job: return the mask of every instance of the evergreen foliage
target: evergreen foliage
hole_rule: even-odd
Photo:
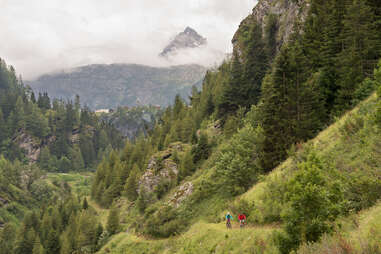
[[[112,235],[118,232],[119,230],[119,209],[115,207],[111,209],[107,220],[107,224],[106,228],[108,232]]]

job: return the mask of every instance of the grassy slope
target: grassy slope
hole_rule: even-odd
[[[250,227],[251,228],[240,229],[237,223],[231,231],[226,229],[224,223],[214,224],[199,222],[191,227],[189,231],[182,235],[162,240],[150,240],[127,233],[120,233],[113,238],[99,253],[144,253],[148,254],[165,253],[251,253],[278,253],[276,249],[269,244],[271,232],[276,228],[272,226]]]
[[[379,203],[371,208],[356,215],[341,220],[340,223],[342,228],[340,232],[333,235],[327,235],[322,238],[321,242],[302,246],[297,253],[303,254],[326,253],[369,253],[374,254],[381,253],[381,203]]]
[[[323,131],[314,139],[306,143],[295,155],[291,157],[274,170],[260,182],[239,198],[254,203],[257,208],[256,212],[257,220],[261,221],[263,214],[259,214],[265,209],[266,204],[263,203],[264,197],[267,193],[269,184],[276,185],[286,181],[288,177],[292,175],[296,167],[295,160],[302,156],[307,147],[312,147],[318,155],[333,163],[334,166],[346,175],[348,182],[352,180],[348,177],[353,177],[357,174],[362,175],[369,175],[381,179],[381,140],[381,136],[371,122],[371,116],[376,107],[376,95],[374,94],[369,98],[344,116],[334,124],[330,126]]]
[[[272,172],[266,176],[249,191],[236,199],[237,204],[241,198],[256,205],[250,220],[254,222],[263,222],[263,218],[268,212],[279,213],[282,207],[270,207],[273,211],[269,211],[269,206],[264,200],[267,194],[269,185],[280,184],[295,172],[296,161],[302,157],[308,147],[313,147],[319,155],[333,162],[335,167],[342,171],[346,177],[352,177],[357,173],[368,175],[381,178],[381,136],[371,122],[371,115],[375,109],[376,95],[373,95],[339,120],[333,125],[324,130],[314,139],[303,145],[295,155],[288,159]],[[208,223],[199,220],[183,235],[162,240],[150,240],[127,233],[121,233],[113,237],[109,243],[99,253],[277,253],[270,236],[277,227],[265,225],[251,224],[250,228],[244,230],[234,229],[228,232],[222,223],[218,224]],[[349,232],[347,236],[348,241],[360,233],[367,239],[372,239],[372,235],[362,232],[381,232],[381,223],[373,223],[379,221],[380,203],[368,211],[352,216],[355,221],[359,221],[355,229],[342,228],[340,232]],[[342,219],[343,225],[351,228],[351,223],[346,219]],[[222,207],[227,204],[220,204]]]
[[[80,196],[89,196],[90,194],[91,185],[91,181],[93,174],[93,173],[88,172],[78,173],[75,172],[71,173],[48,173],[47,176],[47,181],[54,185],[54,182],[66,182],[71,188],[73,193]]]

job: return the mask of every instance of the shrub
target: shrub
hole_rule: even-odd
[[[260,160],[262,151],[263,135],[263,131],[261,127],[257,127],[256,129],[249,125],[247,125],[231,138],[231,140],[222,148],[216,163],[216,177],[220,186],[222,186],[221,190],[228,196],[232,196],[240,194],[244,192],[256,182],[259,176],[263,171],[260,165]]]
[[[341,186],[339,182],[331,182],[322,172],[332,170],[329,165],[325,165],[314,153],[311,153],[307,161],[298,165],[298,173],[287,183],[287,192],[285,195],[287,203],[287,207],[282,214],[282,218],[285,224],[284,228],[287,236],[278,236],[278,244],[282,251],[289,251],[296,248],[300,243],[317,241],[325,233],[333,232],[333,223],[342,211],[343,194]]]
[[[167,205],[167,206],[160,207],[157,211],[149,216],[144,227],[144,233],[148,234],[155,237],[168,237],[176,234],[180,232],[188,225],[185,216],[179,216],[176,210],[172,206]]]

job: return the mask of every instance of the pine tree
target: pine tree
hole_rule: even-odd
[[[185,178],[185,177],[190,175],[194,172],[195,168],[196,168],[194,164],[193,159],[192,153],[190,149],[189,149],[185,151],[183,156],[181,159],[180,167],[179,172],[178,180],[180,181]]]
[[[346,109],[350,108],[353,97],[353,93],[364,78],[371,75],[380,55],[380,47],[377,36],[379,36],[373,19],[375,15],[371,15],[372,9],[367,5],[366,1],[357,0],[353,0],[353,3],[348,7],[346,15],[344,17],[343,24],[344,26],[341,34],[341,38],[343,42],[343,50],[340,54],[338,59],[339,79],[339,87],[338,96],[336,104],[336,111],[339,113]]]
[[[69,159],[65,156],[63,156],[62,158],[61,156],[61,160],[60,158],[58,165],[59,163],[58,170],[61,172],[66,173],[70,171],[71,169],[72,164]]]
[[[80,213],[79,218],[77,236],[77,244],[76,248],[79,249],[85,249],[89,252],[94,252],[97,240],[96,237],[97,223],[95,218],[92,212],[88,210],[84,210]]]
[[[276,60],[272,73],[265,78],[263,86],[263,92],[262,103],[260,107],[261,120],[265,136],[264,147],[263,166],[265,170],[270,170],[284,159],[286,158],[286,152],[292,144],[312,137],[320,127],[319,116],[321,114],[320,91],[314,86],[315,82],[307,82],[307,74],[303,68],[306,60],[298,43],[294,43],[293,45],[283,48]]]
[[[69,150],[69,158],[71,162],[71,168],[74,170],[81,170],[85,168],[84,160],[83,159],[82,154],[78,146],[74,146],[73,148]]]
[[[242,65],[238,55],[235,50],[234,52],[233,59],[232,59],[230,75],[229,81],[224,88],[223,92],[220,98],[218,105],[218,118],[222,118],[236,111],[241,104],[243,98],[246,98],[247,94],[241,94],[245,91],[244,86],[243,80]]]
[[[18,97],[15,107],[11,114],[9,118],[10,123],[9,125],[12,129],[17,131],[21,129],[25,129],[26,125],[25,118],[24,103],[21,97]]]
[[[14,249],[14,244],[16,236],[16,230],[13,224],[7,223],[4,227],[0,233],[0,254],[7,254],[12,253],[13,247]]]
[[[194,163],[196,163],[202,160],[204,160],[208,158],[210,154],[210,146],[208,141],[208,137],[206,133],[201,133],[197,144],[192,150],[193,159]]]
[[[45,146],[46,147],[43,147],[40,153],[38,161],[39,163],[40,168],[47,171],[51,171],[50,170],[52,166],[50,163],[51,156],[50,152],[49,147]]]
[[[36,100],[34,92],[32,90],[31,95],[31,101],[34,105],[36,102]]]
[[[32,254],[44,254],[45,252],[45,251],[41,243],[39,236],[37,235],[35,238],[32,251]]]
[[[6,136],[7,138],[6,131],[6,126],[2,110],[1,109],[0,107],[0,145],[4,139],[5,140]]]
[[[259,100],[261,91],[261,87],[262,81],[266,73],[268,66],[268,54],[266,51],[266,46],[263,40],[262,32],[262,28],[258,23],[254,23],[250,30],[249,41],[247,46],[246,61],[244,65],[244,71],[243,78],[241,86],[241,91],[239,92],[242,102],[238,105],[244,108],[249,109],[251,105],[255,105]]]
[[[107,231],[111,234],[114,234],[118,232],[119,228],[119,209],[115,207],[113,207],[110,211],[107,221],[107,225],[106,227]]]
[[[138,187],[138,179],[139,169],[137,165],[135,163],[130,173],[125,185],[124,190],[128,199],[131,201],[135,201],[137,199],[138,195],[137,191]]]
[[[86,210],[87,209],[89,208],[88,201],[87,203],[87,198],[85,197],[82,204],[82,209]]]

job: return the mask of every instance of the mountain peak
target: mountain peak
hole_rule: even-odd
[[[197,31],[192,28],[188,26],[187,26],[184,31],[178,34],[164,49],[160,54],[160,56],[164,57],[168,57],[171,55],[175,55],[179,50],[191,48],[196,48],[207,44],[207,39],[198,34]]]

